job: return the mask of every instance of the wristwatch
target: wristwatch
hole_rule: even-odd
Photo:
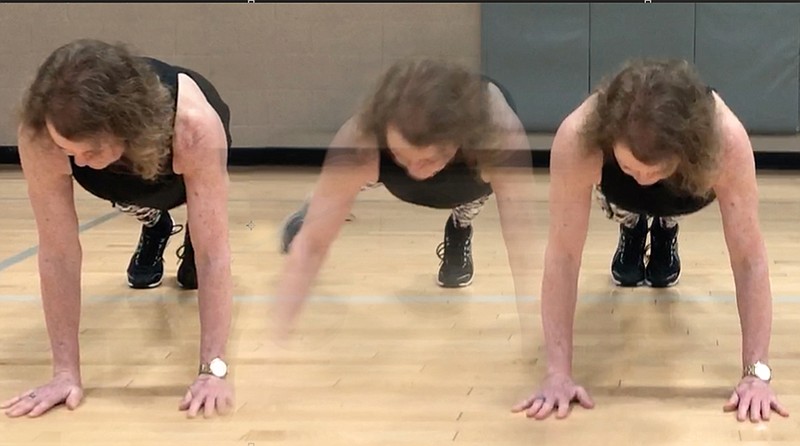
[[[772,375],[772,369],[766,364],[758,361],[752,364],[745,366],[743,373],[743,377],[748,376],[753,376],[757,378],[766,382],[770,382]]]
[[[202,363],[199,368],[199,374],[206,374],[214,376],[218,378],[222,379],[226,377],[228,373],[228,366],[225,361],[218,357],[214,357],[210,362],[206,363]]]

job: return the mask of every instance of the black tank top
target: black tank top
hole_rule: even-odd
[[[379,180],[387,189],[393,195],[403,201],[432,208],[451,209],[463,204],[476,200],[492,193],[491,185],[483,181],[477,168],[468,164],[463,158],[461,150],[457,152],[454,159],[435,175],[423,180],[417,180],[410,177],[402,166],[396,163],[385,142],[385,138],[381,138]]]
[[[701,197],[679,192],[662,180],[650,186],[642,186],[632,177],[623,172],[614,156],[604,158],[600,188],[608,201],[627,211],[654,216],[666,217],[690,214],[700,210],[714,201],[717,197],[712,193],[707,197]]]
[[[492,189],[490,184],[482,180],[477,166],[467,162],[461,149],[459,149],[453,159],[440,171],[435,175],[424,180],[418,180],[409,176],[404,168],[396,162],[389,148],[384,135],[379,135],[380,158],[379,171],[379,181],[396,197],[403,201],[432,208],[449,209],[465,204],[491,194]],[[508,91],[499,84],[486,76],[482,76],[484,82],[495,84],[503,94],[512,109],[516,112],[516,107]]]
[[[627,175],[620,167],[616,159],[613,155],[604,155],[600,188],[608,201],[627,211],[654,216],[675,216],[689,214],[699,211],[714,201],[717,196],[712,192],[708,197],[701,197],[677,191],[663,180],[648,186],[642,186],[631,176]],[[713,94],[714,89],[708,86],[707,90],[709,94]]]
[[[69,157],[73,175],[76,181],[89,192],[98,197],[120,204],[130,204],[167,210],[185,203],[186,199],[185,186],[182,175],[175,174],[172,168],[172,156],[171,152],[163,172],[154,180],[146,180],[133,172],[123,160],[116,162],[101,170],[93,169],[87,166],[82,167],[75,164],[73,157]],[[174,106],[177,111],[178,85],[178,74],[183,73],[192,78],[197,84],[214,110],[219,114],[226,134],[228,149],[231,145],[230,120],[229,108],[212,84],[203,76],[189,69],[168,64],[156,59],[144,57],[143,60],[155,71],[163,85],[167,87],[174,99]]]

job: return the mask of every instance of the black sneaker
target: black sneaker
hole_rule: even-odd
[[[644,262],[646,238],[648,230],[647,223],[647,217],[644,215],[640,215],[638,222],[633,228],[628,228],[624,225],[620,225],[620,235],[617,249],[614,255],[611,267],[612,279],[616,285],[626,287],[638,286],[644,284],[645,280],[645,266]]]
[[[187,221],[185,235],[183,245],[175,252],[180,262],[177,273],[177,283],[182,289],[193,290],[198,288],[197,275],[194,252],[190,236],[189,226]]]
[[[663,226],[660,218],[654,218],[650,229],[651,247],[649,259],[646,271],[646,279],[649,285],[653,287],[660,288],[669,287],[677,283],[680,275],[681,267],[677,244],[678,225],[677,224],[672,228],[667,228]]]
[[[281,228],[281,233],[280,250],[282,254],[288,253],[292,241],[300,230],[309,206],[309,201],[306,199],[300,209],[288,216],[284,221]]]
[[[437,246],[437,255],[441,261],[437,282],[441,287],[450,288],[465,287],[472,283],[474,273],[471,248],[472,225],[465,228],[457,227],[451,214],[445,226],[444,241]]]
[[[287,254],[290,248],[291,243],[297,234],[299,233],[308,210],[310,199],[306,199],[300,209],[289,215],[284,221],[281,226],[280,252],[283,254]],[[345,220],[348,222],[355,220],[355,217],[351,212]]]
[[[159,220],[153,227],[143,226],[137,248],[130,261],[127,271],[127,279],[130,287],[136,289],[144,289],[157,287],[161,284],[163,277],[163,254],[170,237],[181,230],[182,226],[174,226],[171,218],[168,212],[164,211]]]

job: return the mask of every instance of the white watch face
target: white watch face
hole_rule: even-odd
[[[769,381],[771,378],[771,372],[769,367],[765,364],[759,362],[755,364],[754,369],[754,373],[756,376],[758,378],[765,381]]]
[[[214,376],[220,377],[224,377],[227,373],[227,366],[225,362],[218,358],[214,358],[209,364],[209,368],[211,372]]]

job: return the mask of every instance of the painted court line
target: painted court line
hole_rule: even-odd
[[[38,245],[35,245],[21,252],[11,256],[1,261],[0,262],[0,272],[35,255],[38,251]],[[79,226],[79,233],[80,233],[99,225],[121,214],[120,211],[114,211],[91,220]]]
[[[448,304],[491,303],[515,303],[517,299],[513,296],[411,296],[407,297],[387,296],[314,296],[308,301],[320,303],[355,304],[388,304],[411,303]],[[608,303],[612,302],[627,303],[678,302],[697,303],[726,303],[735,304],[735,298],[731,296],[718,296],[702,295],[688,296],[670,295],[658,296],[633,294],[628,296],[586,295],[579,297],[579,303]],[[139,295],[85,295],[82,299],[83,303],[146,302],[176,302],[196,299],[196,294],[192,293],[187,295],[172,294],[168,295],[151,295],[145,292]],[[275,301],[274,296],[258,295],[250,296],[234,296],[234,301],[244,303],[271,303]],[[40,302],[39,295],[0,295],[0,302]],[[800,303],[800,295],[795,296],[774,296],[772,300],[776,303]],[[538,298],[526,300],[534,303]]]

